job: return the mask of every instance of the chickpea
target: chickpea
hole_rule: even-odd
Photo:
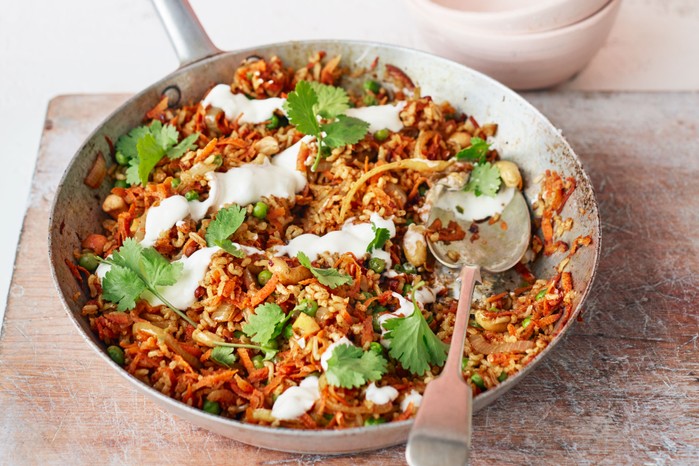
[[[103,211],[107,213],[114,218],[117,218],[120,213],[124,212],[127,208],[126,203],[123,198],[115,194],[109,194],[105,199],[102,206]]]
[[[519,169],[515,163],[508,161],[501,160],[495,163],[495,165],[500,171],[500,175],[504,183],[508,187],[515,187],[520,190],[522,189],[522,178]]]

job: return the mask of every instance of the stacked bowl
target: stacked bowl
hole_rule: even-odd
[[[512,88],[522,90],[550,87],[567,80],[585,67],[606,40],[616,18],[622,0],[406,0],[427,45],[437,54],[462,63],[491,76]]]

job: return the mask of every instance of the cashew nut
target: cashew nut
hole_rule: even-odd
[[[504,332],[507,328],[508,323],[510,323],[510,316],[503,316],[497,317],[493,319],[489,319],[482,310],[477,310],[475,313],[475,319],[478,324],[486,330],[496,332]]]
[[[504,183],[508,187],[515,187],[520,190],[522,189],[522,178],[519,169],[516,164],[510,161],[501,160],[495,163],[495,166],[499,169],[501,177]]]
[[[274,137],[270,136],[266,136],[260,140],[255,143],[254,147],[257,152],[269,156],[275,154],[279,152],[279,145],[277,141]]]
[[[424,235],[426,230],[423,225],[410,224],[403,239],[403,249],[405,256],[409,263],[416,267],[423,265],[426,261],[427,255],[427,247]]]
[[[458,151],[466,147],[470,144],[471,139],[471,135],[465,132],[456,132],[449,137],[447,141],[450,145],[453,145],[455,150]]]

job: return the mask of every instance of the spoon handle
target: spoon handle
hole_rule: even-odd
[[[406,458],[409,465],[413,466],[462,465],[468,462],[471,440],[471,427],[472,397],[470,385],[464,381],[461,369],[466,332],[475,283],[480,280],[480,268],[464,266],[461,273],[461,289],[452,338],[447,360],[440,376],[427,385],[421,405],[410,433],[406,450]]]

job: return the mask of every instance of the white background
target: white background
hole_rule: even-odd
[[[0,327],[10,280],[16,247],[25,210],[45,112],[48,100],[59,94],[82,93],[136,92],[176,68],[177,61],[151,4],[145,0],[22,0],[18,1],[2,0],[0,11],[0,155],[3,168],[0,182],[2,213],[0,233]],[[393,43],[421,49],[426,48],[415,31],[408,11],[401,0],[273,0],[262,3],[254,1],[192,0],[193,7],[216,44],[223,49],[232,49],[279,41],[319,38],[360,39]],[[617,22],[607,43],[586,70],[562,87],[592,90],[699,90],[699,3],[695,0],[624,0]]]

